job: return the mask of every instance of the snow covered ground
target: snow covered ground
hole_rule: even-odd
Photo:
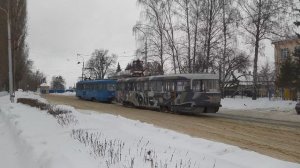
[[[0,97],[3,96],[8,95],[8,92],[4,91],[1,91],[0,93]]]
[[[115,116],[107,114],[102,114],[91,111],[78,111],[71,107],[63,105],[56,106],[56,108],[72,111],[73,112],[56,118],[44,111],[21,104],[10,104],[8,96],[1,96],[0,101],[0,167],[11,168],[36,168],[41,167],[45,168],[78,167],[107,167],[111,168],[128,167],[137,168],[156,167],[209,168],[248,168],[252,167],[275,168],[300,168],[300,164],[293,163],[279,160],[250,151],[244,150],[237,147],[198,138],[195,138],[169,130],[155,127],[153,125],[127,119],[120,116]],[[32,93],[17,92],[16,97],[30,97],[37,98],[45,102],[39,95]],[[70,121],[62,125],[61,119]]]
[[[68,96],[75,96],[76,94],[76,92],[66,92],[62,93],[50,93],[54,95]]]
[[[226,98],[221,100],[222,107],[220,109],[218,113],[222,113],[227,114],[245,116],[250,117],[261,118],[265,118],[275,120],[289,121],[296,122],[300,122],[300,115],[297,115],[297,113],[295,109],[296,101],[274,100],[270,100],[267,98],[258,98],[257,100],[253,100],[250,98],[243,98],[239,97],[237,98]]]
[[[242,109],[243,110],[250,110],[255,109],[260,110],[267,109],[271,111],[288,111],[295,108],[295,106],[297,102],[295,101],[274,100],[270,100],[267,98],[259,98],[256,100],[252,100],[252,99],[247,97],[245,98],[237,97],[239,98],[226,98],[222,99],[222,108],[229,109],[233,109],[238,110]]]

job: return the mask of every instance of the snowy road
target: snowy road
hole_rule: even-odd
[[[251,116],[245,116],[241,115],[229,114],[222,112],[224,113],[214,113],[208,114],[210,113],[204,114],[200,114],[202,115],[212,117],[220,118],[224,118],[234,120],[238,120],[248,122],[252,122],[268,124],[272,124],[275,126],[284,126],[294,128],[300,128],[300,122],[296,121],[288,121],[277,119],[268,119],[264,117],[253,117],[253,115]]]
[[[242,148],[249,149],[270,156],[281,159],[300,163],[300,131],[298,127],[297,128],[286,125],[264,122],[257,122],[224,118],[225,117],[220,117],[202,116],[198,117],[181,115],[177,115],[153,111],[130,108],[125,108],[122,106],[111,104],[105,104],[79,100],[75,97],[52,95],[45,96],[50,103],[65,104],[70,105],[78,109],[83,109],[88,110],[99,111],[111,114],[123,116],[127,118],[153,124],[156,126],[173,130],[193,136],[221,142],[238,146]]]

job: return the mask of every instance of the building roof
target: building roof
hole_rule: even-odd
[[[47,85],[49,88],[49,85],[46,84],[48,83],[43,83],[39,86],[43,87],[47,87]]]
[[[283,39],[283,38],[275,40],[272,41],[272,44],[276,44],[284,42],[294,41],[299,40],[300,42],[300,38],[299,37],[295,35],[296,36],[287,36],[287,37]]]

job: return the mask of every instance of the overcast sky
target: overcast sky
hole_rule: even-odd
[[[30,59],[34,60],[35,69],[39,69],[46,74],[49,83],[53,75],[62,75],[66,80],[67,87],[73,86],[81,75],[82,64],[77,64],[78,61],[82,61],[82,58],[77,59],[77,53],[89,55],[96,49],[107,49],[111,52],[121,56],[128,55],[133,55],[136,46],[135,37],[133,36],[132,29],[133,26],[139,18],[139,9],[136,4],[136,0],[46,0],[28,0],[28,41],[30,49]],[[135,57],[119,57],[119,61],[123,70],[128,62]],[[85,56],[86,62],[90,56]]]
[[[85,55],[90,55],[96,49],[108,49],[110,53],[114,53],[120,56],[118,59],[122,69],[134,58],[133,54],[136,47],[135,37],[133,36],[132,29],[133,26],[139,18],[140,12],[135,0],[28,0],[28,41],[30,49],[30,59],[34,60],[35,69],[38,69],[47,75],[48,85],[53,75],[62,75],[66,80],[66,87],[73,86],[81,75],[82,64],[77,64],[78,61],[82,61],[82,58],[77,59],[77,53]],[[259,58],[260,65],[267,60],[272,64],[274,61],[274,50],[269,41],[266,45],[265,58]],[[86,56],[84,58],[86,62],[90,58]],[[121,57],[123,56],[133,56],[131,57]]]

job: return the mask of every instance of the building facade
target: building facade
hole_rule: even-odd
[[[293,55],[294,51],[299,48],[300,50],[300,38],[296,36],[295,36],[275,41],[271,42],[274,46],[274,51],[275,67],[275,71],[276,79],[279,75],[281,66],[285,60],[289,57],[290,57],[293,62],[295,59],[295,57]],[[297,97],[297,92],[294,91],[296,90],[292,90],[285,88],[279,88],[277,89],[280,95],[281,96],[285,99],[290,99],[288,100],[296,99]]]

